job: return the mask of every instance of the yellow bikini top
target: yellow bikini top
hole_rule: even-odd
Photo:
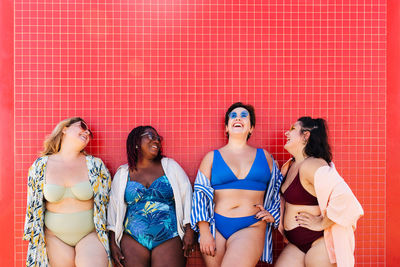
[[[60,201],[66,198],[70,198],[77,199],[82,201],[91,199],[93,196],[93,191],[91,185],[89,181],[85,181],[76,184],[71,187],[66,187],[54,184],[44,184],[44,188],[43,192],[46,200],[51,203]]]

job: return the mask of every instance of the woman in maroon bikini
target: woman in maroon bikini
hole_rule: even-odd
[[[283,166],[281,171],[285,178],[281,188],[282,198],[284,203],[282,220],[283,226],[281,231],[289,242],[280,255],[275,265],[277,267],[296,266],[316,266],[320,267],[329,266],[344,266],[341,262],[345,262],[345,266],[350,266],[354,263],[354,235],[355,223],[362,214],[362,208],[343,179],[337,173],[331,160],[332,156],[328,140],[325,119],[313,119],[309,117],[302,117],[285,133],[287,140],[284,148],[294,157]],[[330,237],[342,234],[349,239],[349,246],[345,250],[341,248],[346,246],[345,240],[339,244],[333,242]],[[331,196],[341,195],[340,201],[346,200],[349,206],[339,204],[338,199]],[[332,206],[337,213],[331,212]],[[326,199],[320,196],[329,195]],[[339,261],[340,255],[345,255]]]

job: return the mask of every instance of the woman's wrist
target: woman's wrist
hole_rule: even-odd
[[[197,225],[199,229],[199,231],[201,235],[209,233],[211,233],[209,227],[209,222],[205,221],[199,221],[197,224]]]
[[[321,214],[322,218],[321,225],[323,229],[324,230],[328,228],[334,224],[335,223],[326,216],[322,216]]]
[[[191,226],[188,222],[188,224],[184,225],[184,231],[187,232],[189,230],[191,230]]]
[[[113,231],[109,231],[109,241],[110,247],[117,247],[119,248],[116,242],[115,237],[115,233]]]

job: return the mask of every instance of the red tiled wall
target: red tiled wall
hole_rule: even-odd
[[[256,131],[250,140],[251,144],[268,149],[281,164],[290,157],[283,149],[285,130],[300,116],[324,117],[328,120],[335,164],[364,207],[365,216],[360,220],[356,234],[356,266],[385,266],[386,238],[385,226],[386,170],[386,0],[312,0],[196,1],[153,0],[149,1],[99,1],[77,0],[33,1],[15,0],[14,25],[15,29],[14,62],[15,71],[14,112],[15,141],[14,170],[14,238],[15,266],[24,266],[27,244],[21,241],[26,200],[26,179],[27,169],[37,156],[44,138],[61,119],[73,116],[82,116],[94,130],[95,138],[89,145],[89,152],[103,159],[113,173],[119,165],[125,162],[125,141],[130,129],[138,125],[151,124],[164,136],[164,153],[180,162],[193,181],[200,160],[207,151],[220,147],[225,143],[223,117],[226,108],[235,101],[241,101],[255,105],[257,120]],[[275,256],[284,247],[280,238],[275,235]],[[203,266],[198,253],[189,262],[189,266]]]

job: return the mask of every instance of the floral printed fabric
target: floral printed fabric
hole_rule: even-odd
[[[43,194],[43,188],[48,155],[37,159],[29,169],[28,185],[27,208],[25,222],[23,239],[29,241],[27,257],[26,262],[26,266],[49,266],[44,236],[44,212],[45,210]],[[106,212],[109,199],[109,193],[111,185],[111,175],[101,159],[88,155],[86,159],[88,170],[89,178],[94,194],[94,222],[96,231],[99,239],[104,246],[108,256],[109,261],[108,265],[112,267],[108,240],[108,236],[106,228]]]
[[[172,238],[178,236],[174,196],[172,188],[166,176],[165,175],[155,180],[148,189],[138,182],[128,181],[125,193],[125,200],[127,204],[127,212],[124,224],[126,232],[131,235],[134,239],[145,247],[150,250]]]

